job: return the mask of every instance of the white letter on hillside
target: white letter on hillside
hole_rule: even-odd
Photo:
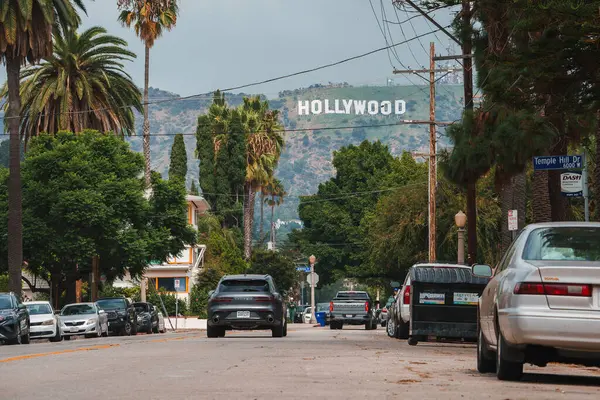
[[[329,107],[329,100],[327,99],[324,100],[325,104],[325,114],[333,114],[334,112],[334,110],[331,110]]]
[[[311,110],[313,114],[321,114],[322,112],[322,102],[319,100],[313,100],[311,103]]]
[[[355,100],[354,102],[355,112],[356,115],[360,114],[364,114],[365,112],[366,105],[366,101],[359,101]]]
[[[369,101],[368,104],[368,112],[370,115],[374,115],[378,114],[378,102],[376,101]]]
[[[383,101],[381,104],[381,113],[384,115],[390,115],[392,111],[392,105],[390,101]]]
[[[350,114],[350,113],[352,106],[353,101],[351,100],[344,100],[346,99],[342,100],[345,110],[345,114]]]
[[[339,99],[335,99],[334,103],[335,109],[335,113],[338,114],[344,114],[344,109],[343,111],[340,107],[340,101]]]
[[[397,115],[404,114],[406,111],[406,105],[404,100],[396,100],[395,103],[395,114]],[[401,105],[401,108],[398,107]]]
[[[304,101],[300,100],[298,102],[298,114],[299,116],[304,115],[309,115],[310,111],[309,108],[310,104],[308,100]]]

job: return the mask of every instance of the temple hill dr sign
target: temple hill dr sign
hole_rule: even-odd
[[[335,114],[351,114],[362,115],[366,114],[373,115],[390,115],[393,113],[400,116],[406,112],[406,104],[404,100],[386,101],[375,101],[344,99],[335,99],[331,101],[328,99],[323,100],[298,100],[298,116],[304,115]]]

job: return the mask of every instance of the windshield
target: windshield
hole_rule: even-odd
[[[528,237],[523,254],[523,259],[533,261],[538,260],[561,261],[600,261],[600,232],[600,228],[576,227],[554,227],[552,228],[540,228],[533,231]]]
[[[137,304],[139,305],[134,305],[136,312],[139,313],[148,312],[148,307],[145,305]]]
[[[219,286],[219,292],[269,292],[269,285],[267,281],[259,279],[253,280],[248,279],[248,280],[241,279],[237,280],[231,279],[231,280],[223,280]]]
[[[78,304],[76,305],[71,305],[67,306],[61,311],[61,315],[66,316],[76,315],[95,314],[96,310],[94,306],[89,304]]]
[[[54,314],[49,304],[26,304],[26,306],[31,316],[32,315]]]
[[[12,309],[12,302],[10,297],[8,296],[0,296],[0,309]]]
[[[97,303],[100,308],[105,310],[110,309],[124,309],[126,308],[124,299],[105,299],[103,300],[98,300]]]

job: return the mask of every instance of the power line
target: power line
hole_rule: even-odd
[[[250,87],[257,86],[309,73],[336,66],[369,56],[403,44],[409,43],[422,37],[428,36],[442,29],[438,29],[425,33],[398,43],[389,45],[337,61],[311,68],[263,80],[226,88],[219,91],[223,93],[229,91],[238,90]],[[163,100],[149,101],[141,104],[142,106],[147,105],[158,104],[176,101],[180,101],[195,98],[206,96],[212,96],[216,90],[209,92]],[[82,111],[71,111],[49,114],[52,115],[60,115],[64,114],[71,115],[102,111],[109,109],[108,107],[105,107]],[[18,116],[8,117],[4,116],[0,118],[1,119],[21,118],[22,114]],[[132,106],[120,106],[119,108],[131,108]],[[451,27],[447,25],[445,28]]]

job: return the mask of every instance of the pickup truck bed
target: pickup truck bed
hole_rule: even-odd
[[[374,312],[372,308],[372,302],[367,292],[352,292],[338,292],[336,296],[330,303],[330,329],[342,329],[343,325],[365,325],[365,329],[369,330],[377,328],[377,323]]]

